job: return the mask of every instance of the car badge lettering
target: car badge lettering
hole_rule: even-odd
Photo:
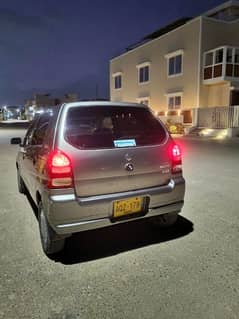
[[[132,158],[127,152],[125,155],[125,160],[129,162],[133,159]]]

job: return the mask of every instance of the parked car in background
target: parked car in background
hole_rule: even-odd
[[[2,120],[20,120],[25,119],[24,114],[24,107],[19,105],[5,105],[7,106],[3,106],[1,110],[2,116]]]
[[[42,246],[45,254],[52,254],[61,251],[64,247],[65,239],[75,232],[115,225],[124,222],[145,218],[161,226],[170,226],[176,222],[178,214],[183,207],[185,190],[185,181],[182,175],[182,166],[181,151],[161,122],[153,114],[147,106],[141,104],[89,101],[63,104],[37,116],[32,122],[20,147],[16,162],[19,189],[20,193],[29,193],[34,201],[38,208],[39,226]]]

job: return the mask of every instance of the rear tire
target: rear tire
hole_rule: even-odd
[[[26,194],[26,188],[22,178],[20,175],[18,168],[17,171],[17,180],[19,193],[24,194]]]
[[[168,214],[163,214],[156,217],[152,218],[150,222],[154,226],[162,228],[165,228],[173,226],[176,222],[178,217],[178,213],[166,213]]]
[[[40,234],[41,241],[42,247],[43,250],[46,255],[51,255],[59,252],[63,250],[64,248],[65,242],[65,238],[60,238],[51,227],[47,219],[43,210],[42,204],[40,201],[38,211],[38,218]]]

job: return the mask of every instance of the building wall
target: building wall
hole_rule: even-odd
[[[239,22],[226,22],[205,17],[202,17],[202,51],[204,52],[215,48],[216,47],[227,45],[232,46],[239,46],[239,35],[238,37]]]
[[[228,102],[230,99],[230,84],[228,83],[224,83],[222,84],[214,85],[210,85],[208,88],[208,96],[207,105],[208,107],[221,106],[228,106]]]
[[[41,107],[50,106],[54,105],[54,99],[49,96],[51,95],[45,94],[46,95],[42,94],[36,94],[34,100],[34,105],[37,107]]]
[[[110,84],[111,100],[116,101],[125,101],[136,102],[139,97],[150,97],[150,107],[156,111],[167,110],[167,102],[166,93],[183,92],[182,103],[182,109],[192,108],[197,106],[198,76],[199,44],[200,19],[197,18],[173,31],[164,35],[163,36],[111,60],[110,65]],[[170,78],[167,75],[167,60],[164,55],[181,49],[184,51],[183,60],[183,75]],[[144,62],[151,62],[150,69],[150,80],[149,84],[138,84],[138,71],[136,66]],[[122,72],[122,89],[118,90],[114,89],[114,80],[112,75],[118,72]]]
[[[78,94],[74,93],[68,93],[70,94],[66,94],[61,98],[60,99],[61,103],[67,103],[74,102],[78,101]]]
[[[229,82],[226,84],[221,83],[213,86],[203,84],[203,53],[210,50],[218,47],[227,45],[230,46],[239,46],[239,22],[225,22],[205,17],[202,17],[202,24],[201,59],[201,68],[200,77],[201,81],[200,90],[200,96],[199,103],[200,107],[217,106],[228,106],[230,101],[230,88],[231,84]],[[217,104],[211,104],[213,100]]]

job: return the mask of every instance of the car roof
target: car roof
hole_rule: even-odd
[[[148,108],[146,105],[137,103],[126,102],[122,102],[104,101],[96,101],[92,100],[94,101],[84,101],[65,103],[64,105],[67,107],[84,107],[105,106],[110,106],[127,107],[135,107]]]

